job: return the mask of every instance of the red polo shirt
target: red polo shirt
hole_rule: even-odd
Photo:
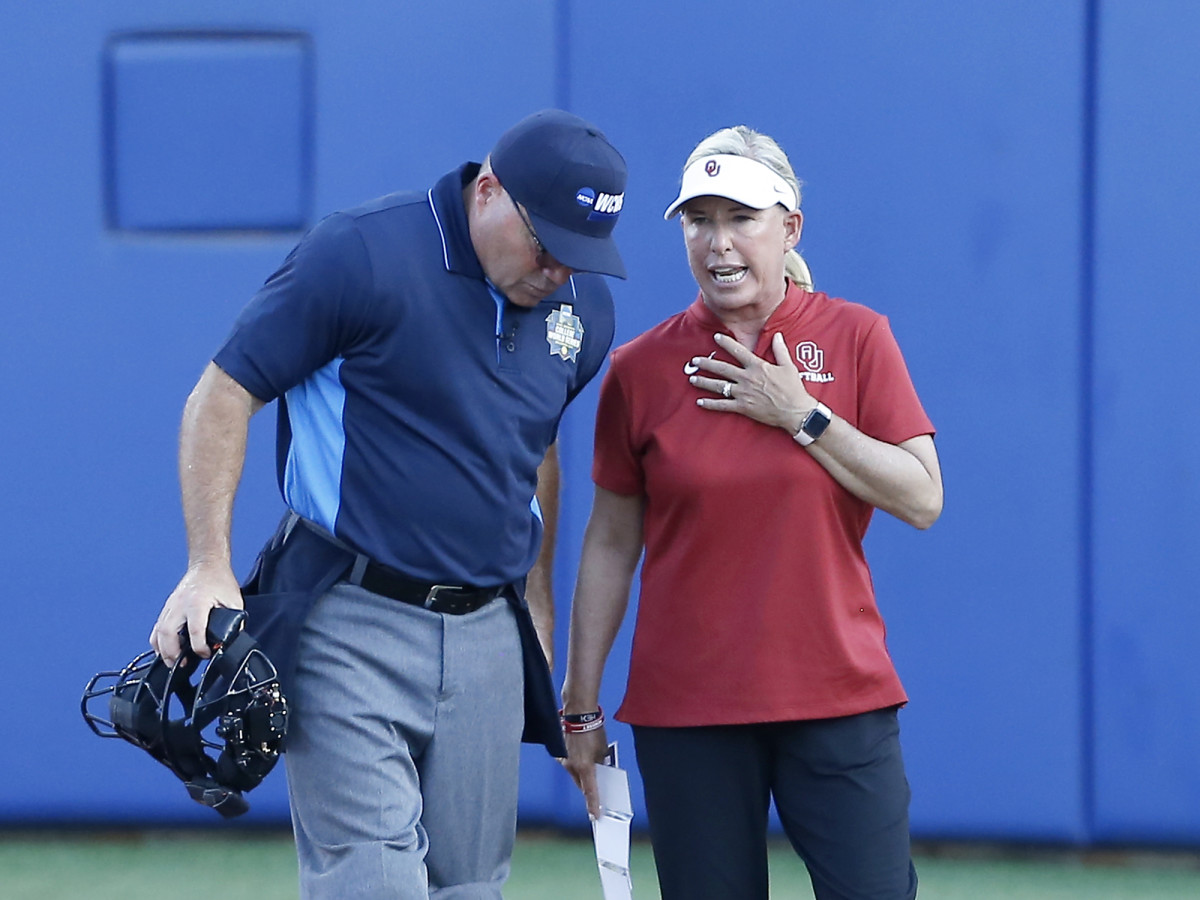
[[[689,308],[613,351],[599,399],[593,477],[598,486],[622,495],[645,495],[645,552],[627,692],[617,718],[636,725],[683,726],[821,718],[848,715],[902,703],[907,699],[889,656],[862,543],[874,509],[845,490],[786,432],[737,415],[700,409],[695,399],[711,395],[689,385],[685,364],[715,351],[714,332],[730,333],[698,298]],[[792,287],[764,327],[755,353],[772,362],[771,337],[780,330],[812,395],[868,435],[892,444],[935,431],[920,403],[886,318],[860,305]]]

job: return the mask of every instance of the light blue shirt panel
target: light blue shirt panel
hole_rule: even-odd
[[[501,363],[501,344],[503,332],[503,313],[506,302],[505,298],[490,280],[485,279],[490,294],[496,306],[496,322],[495,326],[496,342],[497,363]]]
[[[503,312],[506,301],[504,297],[490,280],[487,280],[487,287],[496,305],[496,327],[495,332],[497,336],[497,361],[499,364],[501,349],[500,344],[503,331]],[[539,522],[544,522],[540,505],[535,494],[530,503],[530,509]]]
[[[342,474],[346,440],[344,424],[345,390],[340,380],[340,369],[344,360],[339,357],[315,372],[308,379],[285,393],[292,434],[284,476],[284,497],[291,509],[334,533],[340,506]]]

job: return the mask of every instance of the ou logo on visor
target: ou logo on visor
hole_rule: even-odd
[[[819,348],[815,342],[809,341],[803,341],[796,346],[795,354],[797,362],[810,372],[819,372],[824,366],[823,350]]]

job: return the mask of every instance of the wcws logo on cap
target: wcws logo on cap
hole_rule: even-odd
[[[593,221],[613,217],[619,214],[623,205],[624,194],[610,194],[602,192],[598,194],[590,187],[584,187],[577,190],[575,198],[577,203],[582,206],[592,208],[588,216],[588,221]]]

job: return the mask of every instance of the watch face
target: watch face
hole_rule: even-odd
[[[802,427],[803,432],[815,440],[821,436],[830,423],[830,418],[819,408],[814,408],[807,416]]]

